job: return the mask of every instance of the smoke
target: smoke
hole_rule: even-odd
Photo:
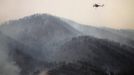
[[[6,44],[5,43],[6,41],[8,40],[3,40],[0,36],[0,75],[19,75],[20,70],[18,66],[16,65],[14,61],[13,62],[9,56],[8,52],[8,48]],[[5,41],[5,42],[4,42],[4,41]]]

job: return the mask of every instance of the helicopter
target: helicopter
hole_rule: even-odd
[[[92,6],[98,8],[99,7],[103,7],[104,5],[105,4],[99,5],[101,4],[95,4]]]

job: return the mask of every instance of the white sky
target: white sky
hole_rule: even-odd
[[[26,16],[31,15],[35,13],[49,13],[58,16],[67,18],[83,24],[98,26],[103,26],[115,28],[133,28],[134,30],[134,0],[0,0],[0,22],[3,22],[8,20],[17,19]],[[105,4],[105,6],[103,7],[98,8],[94,8],[91,6],[95,3]]]

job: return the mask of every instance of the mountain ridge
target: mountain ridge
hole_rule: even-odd
[[[112,29],[99,28],[90,26],[82,26],[82,24],[79,24],[72,21],[57,17],[45,14],[43,15],[38,14],[34,15],[17,20],[3,24],[0,28],[0,51],[2,51],[3,47],[8,48],[9,54],[8,56],[12,59],[21,70],[20,75],[37,75],[42,71],[46,69],[48,69],[51,73],[54,69],[54,75],[58,75],[62,74],[67,75],[85,75],[93,73],[92,75],[132,75],[133,73],[134,63],[133,59],[134,55],[134,44],[133,39],[131,34],[133,34],[132,32],[128,35],[129,32],[123,31],[119,32]],[[73,68],[74,64],[77,67]],[[94,69],[91,68],[93,67]],[[56,68],[56,73],[55,71]]]

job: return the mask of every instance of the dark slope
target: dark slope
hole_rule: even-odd
[[[134,55],[133,56],[134,52],[134,48],[129,47],[126,45],[124,45],[110,41],[103,39],[99,39],[89,36],[78,36],[80,37],[75,37],[73,38],[69,41],[64,44],[59,51],[59,52],[57,53],[62,54],[61,56],[65,57],[69,55],[71,55],[70,58],[67,58],[71,61],[79,59],[83,59],[85,58],[87,61],[86,57],[83,56],[85,56],[90,55],[88,56],[93,56],[97,54],[95,53],[99,53],[96,55],[105,55],[103,56],[107,55],[110,56],[118,54],[117,57],[120,54],[124,56],[132,56],[131,59],[132,57],[131,61],[132,60]],[[113,54],[111,53],[115,53],[116,54]],[[59,57],[60,58],[60,55],[58,55]],[[60,52],[62,52],[62,53],[58,53]],[[66,54],[66,53],[68,53],[70,54]],[[64,51],[65,53],[64,55]],[[124,59],[123,57],[122,59]],[[62,60],[61,58],[60,60]],[[110,53],[112,54],[109,54]]]
[[[125,45],[121,45],[118,43],[113,42],[102,39],[97,39],[93,37],[87,36],[79,36],[81,37],[76,37],[71,40],[67,42],[62,46],[60,50],[56,50],[58,51],[53,58],[53,59],[57,59],[54,61],[59,62],[63,62],[63,64],[59,63],[62,65],[60,67],[51,71],[50,70],[50,74],[55,75],[61,75],[59,74],[68,75],[133,75],[134,73],[134,59],[133,61],[134,55],[134,49]]]

